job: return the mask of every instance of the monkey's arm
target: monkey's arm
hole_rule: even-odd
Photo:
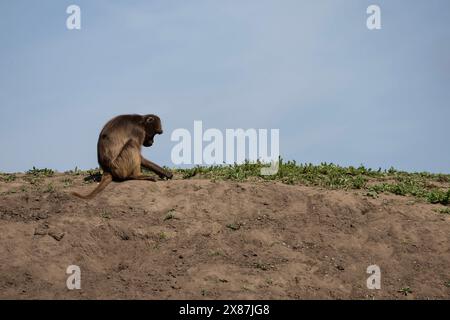
[[[156,164],[146,159],[141,155],[141,165],[146,168],[152,171],[157,174],[160,178],[165,178],[163,177],[170,179],[174,176],[173,175],[172,173],[165,170]]]

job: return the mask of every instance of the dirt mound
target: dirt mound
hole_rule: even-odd
[[[0,182],[0,298],[52,298],[73,299],[84,298],[191,299],[263,299],[348,298],[357,299],[380,298],[450,298],[450,216],[433,211],[436,206],[413,198],[384,195],[373,198],[356,191],[333,191],[297,185],[287,185],[277,182],[238,182],[197,179],[153,182],[135,181],[112,184],[94,200],[86,201],[71,197],[70,191],[89,192],[95,185],[84,183],[83,178],[59,174],[32,184],[20,177],[14,182]],[[66,286],[66,267],[77,264],[81,269],[81,290],[68,290]],[[381,268],[381,290],[369,290],[366,285],[368,266],[376,264]]]

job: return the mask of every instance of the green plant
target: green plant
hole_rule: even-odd
[[[107,210],[103,209],[100,214],[101,218],[106,219],[111,219],[111,215],[110,214]]]
[[[26,177],[23,179],[27,181],[32,185],[36,185],[36,186],[41,184],[42,182],[42,178],[38,176],[29,176],[31,177]]]
[[[364,188],[366,184],[368,179],[366,177],[359,175],[358,174],[351,182],[351,187],[354,189],[360,189]]]
[[[227,224],[226,227],[234,231],[239,230],[241,226],[239,223],[229,223],[231,224]]]
[[[43,192],[46,193],[53,193],[55,190],[55,188],[53,184],[51,183],[49,183],[46,188],[45,188]]]
[[[76,166],[74,170],[70,170],[64,172],[67,174],[72,175],[79,175],[83,172]]]
[[[26,174],[36,176],[43,176],[48,177],[53,176],[55,172],[51,169],[46,168],[40,169],[37,168],[33,166],[33,168],[27,171]]]
[[[88,175],[83,180],[87,183],[97,182],[101,181],[102,174],[100,170],[100,169],[96,168],[96,169],[87,170],[85,173]]]
[[[161,231],[163,232],[158,233],[158,236],[159,240],[165,240],[169,237],[168,236],[165,232]]]
[[[164,221],[170,220],[172,219],[176,219],[175,213],[175,209],[170,209],[167,213],[165,217],[164,216]]]
[[[61,181],[63,184],[64,188],[66,188],[72,185],[73,184],[73,180],[71,178],[67,177],[63,178]]]
[[[18,177],[14,174],[1,174],[0,177],[0,181],[6,182],[7,183],[15,181],[17,178]]]
[[[448,208],[443,208],[435,209],[435,211],[442,214],[446,214],[450,215],[450,208],[446,207]]]
[[[208,255],[211,256],[219,256],[223,255],[221,252],[216,250],[211,250],[213,251],[210,251]]]
[[[366,194],[366,196],[376,199],[374,198],[378,198],[378,193],[375,191],[368,191]]]
[[[207,290],[203,289],[201,291],[201,295],[203,296],[207,296],[209,293]]]
[[[439,203],[444,205],[448,205],[450,202],[450,188],[448,191],[437,190],[433,190],[433,191],[428,193],[426,197],[430,203]]]
[[[404,296],[408,296],[407,295],[412,293],[412,289],[411,291],[410,287],[404,287],[399,290],[397,291],[400,293],[404,295]]]

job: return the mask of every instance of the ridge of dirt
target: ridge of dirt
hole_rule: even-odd
[[[71,178],[63,174],[44,178],[36,186],[21,180],[0,184],[0,299],[45,299],[358,299],[450,299],[450,215],[436,213],[434,209],[442,206],[425,203],[413,198],[383,194],[374,199],[357,191],[331,190],[271,182],[238,182],[197,179],[150,182],[132,181],[112,184],[94,200],[84,201],[70,195],[70,190],[88,194],[95,184],[83,185],[82,177]],[[381,290],[370,290],[366,288],[367,266],[375,264],[381,268]],[[68,290],[66,269],[70,264],[81,267],[81,290]],[[404,293],[408,286],[412,292]]]

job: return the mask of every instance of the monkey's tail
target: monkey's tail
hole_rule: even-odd
[[[108,172],[104,172],[102,176],[102,178],[98,186],[89,194],[84,196],[76,192],[72,192],[73,195],[83,199],[87,199],[88,200],[93,198],[99,193],[105,189],[107,185],[111,183],[113,179],[112,175]]]

